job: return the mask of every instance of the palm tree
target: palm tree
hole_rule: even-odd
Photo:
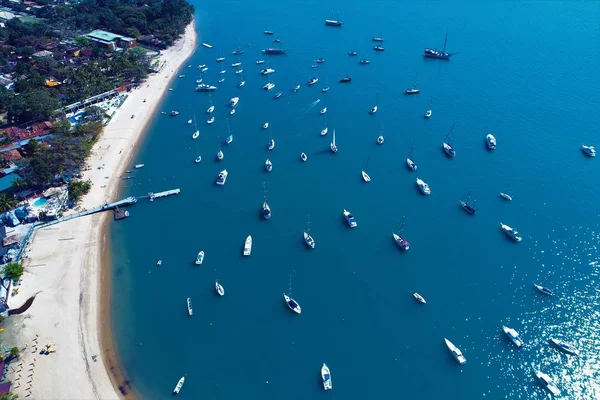
[[[15,208],[18,203],[18,201],[15,196],[9,195],[5,194],[7,193],[1,193],[0,196],[0,212],[5,212],[13,208]]]
[[[18,395],[14,393],[10,393],[6,394],[0,395],[0,400],[18,400]]]

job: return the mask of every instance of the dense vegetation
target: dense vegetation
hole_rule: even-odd
[[[5,265],[3,271],[4,275],[9,278],[13,280],[19,280],[23,274],[24,270],[24,268],[20,263],[14,262],[10,262]]]
[[[72,201],[77,202],[86,194],[88,193],[91,188],[91,181],[70,180],[68,184],[69,196]]]
[[[0,193],[0,213],[3,213],[14,208],[18,205],[19,201],[16,197],[11,194],[4,193]]]

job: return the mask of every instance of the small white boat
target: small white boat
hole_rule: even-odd
[[[273,167],[272,164],[272,163],[268,157],[265,162],[265,169],[267,172],[271,172]]]
[[[201,69],[201,73],[203,73],[207,72],[209,68],[207,67]]]
[[[219,74],[224,75],[222,74],[226,74],[226,70],[221,70],[220,69]]]
[[[225,185],[228,175],[228,171],[225,169],[219,172],[216,182],[216,184],[221,186]]]
[[[210,49],[210,48],[214,47],[213,46],[205,42],[203,42],[202,45],[203,46]]]
[[[266,62],[263,60],[257,60],[256,63],[258,65],[263,64]]]
[[[306,245],[313,249],[315,248],[315,242],[313,238],[310,234],[310,218],[308,215],[307,220],[307,225],[305,230],[303,233],[303,237]]]
[[[423,304],[426,304],[426,302],[425,298],[418,293],[414,292],[416,293],[413,293],[413,297],[419,302]]]
[[[496,149],[496,139],[491,133],[486,136],[486,144],[489,150],[494,150]]]
[[[293,92],[296,93],[300,90],[301,86],[298,84],[293,87]]]
[[[217,59],[216,57],[216,62],[221,62],[225,61],[225,57],[218,57]]]
[[[504,326],[502,328],[507,337],[518,347],[522,347],[523,346],[523,342],[520,337],[517,331],[514,329]]]
[[[245,256],[249,256],[251,255],[252,247],[252,239],[251,235],[248,235],[246,239],[244,244],[243,255]]]
[[[561,392],[558,388],[554,383],[552,378],[548,375],[536,370],[535,374],[538,380],[542,386],[552,393],[553,396],[559,396]]]
[[[338,148],[335,141],[335,128],[333,131],[333,137],[332,141],[330,145],[330,149],[332,151],[330,152],[337,153],[338,149]]]
[[[452,158],[456,156],[456,152],[450,143],[455,126],[455,123],[453,123],[442,144],[442,148],[443,150],[447,156]]]
[[[215,108],[214,105],[211,105],[207,110],[206,112],[209,114],[213,113]]]
[[[263,125],[263,129],[268,129],[269,125],[269,122],[265,122]]]
[[[293,311],[298,314],[301,314],[301,308],[299,304],[292,298],[286,294],[284,292],[283,297],[284,295],[284,299],[289,309]]]
[[[220,296],[224,296],[225,292],[223,287],[217,280],[215,283],[215,289],[218,295]]]
[[[236,63],[232,63],[231,67],[234,68],[236,68],[242,65],[242,63],[240,62],[234,62]]]
[[[369,112],[371,114],[375,114],[378,110],[378,106],[376,105],[372,107]]]
[[[328,86],[323,88],[320,90],[324,93],[328,91],[329,91],[330,87]]]
[[[376,142],[377,142],[378,145],[380,145],[384,143],[384,139],[383,135],[379,135]]]
[[[458,348],[451,342],[448,339],[444,338],[446,344],[448,348],[451,352],[453,356],[456,360],[461,365],[465,364],[467,360],[466,359],[459,348]]]
[[[144,167],[145,164],[137,164],[133,167],[136,169],[139,169]]]
[[[327,111],[327,107],[325,107],[321,109],[320,112],[321,115],[325,114]]]
[[[219,79],[218,82],[219,83],[223,83],[225,80],[225,78],[223,77]]]
[[[235,71],[236,74],[239,74],[243,73],[243,69],[240,69]]]
[[[234,97],[230,99],[229,106],[233,108],[236,107],[239,101],[239,97]]]
[[[192,316],[193,314],[193,310],[192,305],[191,298],[188,297],[186,302],[189,316]]]
[[[224,156],[224,154],[222,150],[220,148],[219,150],[216,157],[219,160],[223,160]]]
[[[512,201],[513,199],[510,195],[502,192],[500,192],[499,195],[504,199],[508,201]]]
[[[240,82],[238,82],[237,87],[241,88],[242,87],[245,85],[245,79],[244,81],[242,76],[242,80],[241,78]]]
[[[192,124],[193,122],[193,120],[191,119],[187,121],[188,124]]]
[[[410,158],[407,158],[406,161],[406,163],[409,169],[411,169],[413,171],[417,170],[417,166],[415,162]]]
[[[230,115],[234,115],[236,111],[234,107],[233,109],[230,110]]]
[[[157,266],[161,266],[162,264],[162,260],[158,260],[156,264]]]
[[[316,77],[314,77],[310,79],[307,83],[310,87],[311,86],[317,83],[318,82],[318,78]]]
[[[306,153],[302,152],[300,157],[301,161],[305,162],[307,161],[307,157]]]
[[[331,390],[332,388],[332,382],[331,375],[330,371],[328,367],[324,362],[321,368],[321,374],[324,390]]]
[[[325,136],[328,132],[328,128],[326,127],[323,129],[322,129],[320,134],[321,136]]]
[[[263,89],[268,90],[266,91],[273,89],[275,86],[275,84],[271,82],[269,82],[263,86]]]
[[[192,138],[192,139],[196,139],[198,138],[200,133],[199,130],[197,130],[193,133]]]
[[[275,146],[274,138],[273,140],[272,137],[268,143],[268,147],[267,145],[268,150],[273,150]]]
[[[418,178],[417,177],[416,182],[419,188],[423,194],[428,195],[432,192],[431,191],[427,183],[422,180]]]
[[[207,125],[208,123],[209,125],[214,123],[215,119],[215,118],[216,117],[212,116],[206,121]]]
[[[534,284],[534,287],[539,291],[545,295],[550,296],[554,295],[553,294],[552,290],[549,289],[540,285]]]
[[[260,71],[261,75],[263,75],[263,76],[271,74],[275,72],[275,69],[268,67]]]
[[[199,154],[198,156],[195,160],[195,163],[200,163],[202,158],[201,157]]]
[[[579,351],[572,345],[566,342],[559,339],[551,338],[550,337],[549,341],[558,348],[563,351],[567,353],[575,355],[579,355]]]
[[[369,182],[371,181],[371,177],[363,170],[364,171],[361,171],[362,178],[365,182]]]
[[[581,148],[583,153],[589,157],[595,157],[596,153],[594,146],[590,145],[582,145],[582,147]]]
[[[228,145],[232,143],[233,139],[233,135],[229,135],[229,137],[228,135],[225,141],[225,145],[226,144]]]
[[[429,119],[430,118],[432,114],[432,110],[430,108],[429,111],[428,109],[424,115],[424,118],[427,119]]]
[[[344,209],[343,212],[343,214],[348,224],[351,228],[357,227],[357,223],[353,214],[348,211]]]
[[[204,251],[200,251],[197,256],[195,263],[197,265],[201,265],[203,262],[205,254]]]
[[[518,231],[509,226],[504,224],[500,221],[501,228],[507,237],[508,237],[513,240],[513,241],[518,242],[522,241],[522,237],[520,237]]]
[[[185,381],[185,377],[181,377],[173,391],[173,394],[178,394],[180,391]]]

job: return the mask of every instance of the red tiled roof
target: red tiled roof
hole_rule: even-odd
[[[10,162],[12,161],[16,161],[22,159],[22,157],[18,150],[14,149],[16,150],[12,150],[2,153],[2,155],[6,161]]]
[[[51,133],[52,122],[48,121],[37,123],[26,129],[20,128],[13,126],[0,131],[0,134],[6,132],[12,142],[24,140],[46,135]]]

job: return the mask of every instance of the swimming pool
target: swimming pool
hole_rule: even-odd
[[[32,205],[39,207],[43,206],[46,204],[47,200],[44,196],[42,196],[34,200],[33,201]]]

